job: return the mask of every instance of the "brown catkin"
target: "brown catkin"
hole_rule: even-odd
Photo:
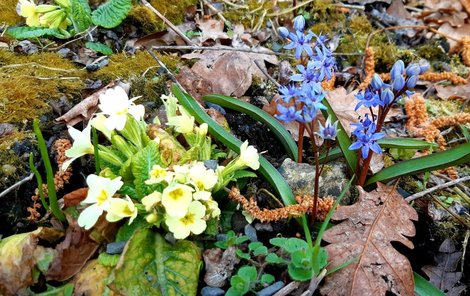
[[[466,78],[461,77],[454,73],[450,72],[434,73],[436,72],[426,72],[426,73],[419,75],[419,80],[432,82],[436,82],[445,80],[449,81],[453,84],[457,85],[458,84],[466,84],[467,82]],[[389,73],[383,73],[379,75],[383,81],[390,81],[391,78]]]
[[[323,80],[321,84],[323,89],[329,91],[333,90],[335,85],[336,77],[337,76],[333,75],[332,76],[330,80]]]
[[[467,66],[470,67],[470,36],[464,36],[461,40],[462,49],[461,50],[461,54],[463,63]]]
[[[375,68],[374,51],[372,47],[367,47],[365,51],[364,61],[364,65],[365,77],[361,84],[358,87],[359,90],[364,90],[368,87],[372,80],[372,78],[375,72]]]

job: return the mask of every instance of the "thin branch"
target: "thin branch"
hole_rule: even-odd
[[[261,72],[275,85],[279,88],[281,86],[275,79],[270,76],[260,64],[258,60],[254,60],[254,62]]]
[[[208,1],[204,0],[203,1],[204,5],[205,5],[215,12],[216,12],[217,15],[225,24],[227,21],[221,12],[210,3]]]
[[[269,17],[274,16],[278,16],[292,12],[293,12],[299,8],[304,6],[314,1],[315,0],[309,0],[302,3],[300,3],[294,7],[289,8],[281,11],[279,12],[271,13],[267,15]]]
[[[466,176],[449,182],[432,187],[421,192],[416,193],[410,196],[405,199],[407,202],[410,202],[421,197],[425,196],[425,195],[433,192],[439,190],[455,185],[462,182],[468,181],[470,180],[470,176]]]
[[[141,1],[144,5],[155,13],[161,20],[177,34],[188,44],[191,45],[194,43],[183,33],[174,25],[163,15],[147,1],[145,0],[141,0]]]
[[[42,68],[53,71],[58,71],[70,73],[76,71],[76,70],[63,69],[59,68],[55,68],[42,65],[35,62],[29,62],[31,63],[17,64],[13,64],[7,65],[0,67],[0,69],[11,68],[15,68],[29,66],[35,67]]]
[[[88,36],[92,36],[91,34],[96,28],[97,30],[97,26],[95,26],[83,32],[79,34],[82,35],[72,40],[66,42],[58,46],[51,48],[46,49],[49,51],[55,51],[60,49],[70,44],[80,40],[84,38],[88,35]]]
[[[34,176],[34,174],[32,173],[23,179],[14,184],[2,192],[0,194],[0,198],[7,195],[10,192],[25,183],[32,180]]]
[[[334,4],[333,5],[333,6],[341,8],[355,9],[360,10],[365,10],[365,6],[363,5],[354,5],[342,3],[336,3]]]

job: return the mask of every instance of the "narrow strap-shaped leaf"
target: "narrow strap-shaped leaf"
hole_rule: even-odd
[[[433,143],[417,139],[403,138],[384,138],[377,141],[377,143],[383,148],[389,148],[412,149],[425,149],[436,148],[439,146],[435,143]]]
[[[331,106],[325,98],[321,103],[326,106],[328,110],[322,110],[322,112],[325,117],[330,116],[332,122],[338,121],[338,130],[336,139],[344,156],[346,160],[351,173],[355,173],[356,167],[358,160],[356,152],[349,150],[349,147],[352,143],[344,128],[341,124]]]
[[[282,124],[269,114],[257,107],[249,103],[230,97],[218,94],[213,94],[202,97],[203,100],[246,114],[252,118],[267,125],[268,127],[275,135],[281,143],[293,161],[298,159],[298,149],[296,143],[292,137]]]
[[[445,294],[428,281],[421,276],[415,272],[414,273],[414,279],[415,285],[414,292],[419,296],[444,296],[447,294]]]
[[[208,115],[205,112],[190,95],[184,93],[178,85],[174,84],[172,86],[172,91],[179,101],[191,115],[195,117],[196,121],[200,123],[207,123],[208,125],[209,133],[220,141],[229,148],[237,153],[240,153],[240,147],[242,142],[235,137],[220,126]],[[263,157],[259,156],[260,167],[259,171],[275,189],[281,197],[285,205],[295,204],[295,198],[289,186],[280,173]]]
[[[366,186],[378,182],[382,182],[402,176],[406,176],[423,172],[441,169],[452,166],[461,164],[466,162],[470,162],[470,143],[466,143],[455,148],[418,158],[412,159],[398,163],[382,170],[368,179],[365,184]]]

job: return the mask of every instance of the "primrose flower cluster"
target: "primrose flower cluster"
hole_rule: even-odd
[[[95,225],[101,215],[106,213],[105,217],[110,223],[129,218],[129,225],[140,214],[151,225],[165,229],[172,233],[176,239],[183,239],[192,234],[199,235],[205,230],[210,219],[218,219],[220,212],[218,204],[213,198],[213,194],[235,179],[237,172],[249,168],[255,170],[259,168],[258,151],[246,142],[242,144],[239,155],[233,159],[225,166],[218,165],[217,158],[227,155],[215,149],[207,133],[208,129],[207,124],[195,125],[194,119],[177,101],[173,95],[162,97],[168,121],[164,126],[157,117],[151,125],[144,121],[144,106],[134,104],[135,99],[129,99],[125,90],[120,85],[106,90],[99,98],[100,113],[96,114],[84,130],[79,131],[72,127],[67,128],[74,141],[72,147],[65,153],[70,159],[62,166],[63,171],[76,159],[85,155],[94,154],[94,147],[90,139],[90,135],[92,127],[101,132],[111,145],[98,145],[98,153],[94,160],[99,162],[100,172],[86,177],[89,188],[86,199],[82,203],[85,207],[78,218],[78,224],[88,230]],[[181,135],[185,141],[177,141]]]
[[[64,30],[73,23],[68,16],[67,10],[71,9],[71,5],[70,0],[53,0],[57,5],[36,5],[34,0],[19,0],[17,7],[17,10],[20,15],[26,18],[26,24],[31,27],[42,27],[54,29],[59,29]]]
[[[275,116],[280,120],[286,122],[296,121],[302,124],[311,124],[314,120],[321,109],[325,110],[326,108],[322,103],[325,93],[321,85],[322,80],[331,80],[335,65],[335,61],[330,50],[326,45],[327,39],[325,35],[317,35],[310,31],[305,32],[305,20],[303,16],[297,16],[293,21],[295,32],[289,32],[287,28],[283,27],[279,28],[279,33],[281,37],[286,38],[291,42],[283,47],[286,49],[295,49],[295,55],[296,59],[301,59],[304,63],[297,66],[298,72],[290,77],[291,84],[287,86],[282,86],[278,89],[283,103],[277,105],[278,114]],[[321,126],[319,136],[331,139],[331,135],[336,135],[336,124],[331,124],[331,120],[328,120],[325,127]],[[315,44],[313,48],[310,44],[315,37]],[[303,58],[308,57],[308,60]]]
[[[384,133],[380,132],[386,116],[392,105],[405,95],[410,95],[412,90],[417,84],[419,75],[425,73],[429,68],[428,62],[412,63],[406,69],[403,61],[399,60],[393,66],[390,72],[391,82],[390,84],[384,82],[378,74],[374,74],[371,84],[366,90],[355,95],[359,102],[356,106],[355,111],[362,107],[370,109],[370,115],[368,114],[357,123],[351,125],[356,129],[351,133],[355,136],[356,140],[348,149],[355,150],[361,149],[361,155],[362,159],[368,158],[373,152],[379,154],[383,151],[377,143],[378,140],[384,137]]]

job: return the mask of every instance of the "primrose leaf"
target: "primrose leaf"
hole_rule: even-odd
[[[112,49],[106,45],[102,43],[98,42],[86,42],[85,46],[90,49],[96,52],[101,53],[105,55],[112,55],[113,53]]]
[[[265,257],[266,262],[273,264],[280,264],[285,263],[285,260],[278,256],[278,255],[274,253],[270,253]]]
[[[257,248],[253,251],[253,255],[256,256],[265,255],[263,256],[267,255],[268,251],[267,247],[265,246],[261,246]]]
[[[312,277],[312,269],[299,268],[292,264],[289,264],[288,267],[288,271],[289,275],[293,280],[300,281],[306,281],[311,279]]]
[[[261,283],[264,284],[270,284],[274,282],[275,278],[273,275],[266,273],[262,275],[261,279]]]
[[[127,16],[132,6],[132,0],[109,0],[109,1],[99,6],[92,14],[92,20],[93,24],[101,26],[105,28],[113,28],[118,26]]]
[[[253,266],[243,266],[238,270],[237,274],[243,278],[246,282],[252,282],[256,281],[257,276],[257,272],[255,267]]]
[[[308,248],[308,246],[307,242],[301,239],[295,238],[289,238],[283,246],[281,246],[284,250],[290,253],[292,253],[299,250],[304,250]]]
[[[92,23],[91,16],[91,9],[89,5],[87,0],[71,0],[70,16],[76,33],[82,32],[86,30],[90,27]]]
[[[232,179],[235,180],[242,178],[255,178],[257,177],[256,173],[249,171],[243,170],[239,170],[241,171],[237,171],[233,174]]]
[[[66,39],[72,36],[65,30],[47,28],[39,27],[17,27],[15,28],[10,28],[5,32],[9,35],[19,40],[27,39],[31,39],[41,37],[55,37],[61,39]]]
[[[153,165],[158,164],[162,165],[160,158],[159,148],[157,142],[151,141],[145,148],[141,150],[132,158],[132,162],[131,166],[132,172],[135,178],[134,183],[137,195],[141,198],[153,191],[155,191],[151,189],[156,185],[150,186],[146,185],[145,181],[149,179],[149,173],[153,166]]]
[[[248,259],[246,260],[250,259],[250,255],[249,254],[244,252],[239,249],[238,248],[235,252],[237,256],[241,257],[239,258]]]
[[[160,234],[147,229],[140,229],[134,235],[128,243],[124,253],[121,256],[121,261],[114,271],[114,280],[111,286],[115,290],[122,295],[153,295],[157,296],[166,295],[197,295],[197,284],[202,263],[201,256],[201,250],[192,242],[185,240],[180,240],[173,244],[168,243]]]
[[[285,243],[286,243],[288,239],[287,238],[283,238],[279,237],[280,238],[273,238],[268,241],[274,246],[281,247],[283,247]]]

